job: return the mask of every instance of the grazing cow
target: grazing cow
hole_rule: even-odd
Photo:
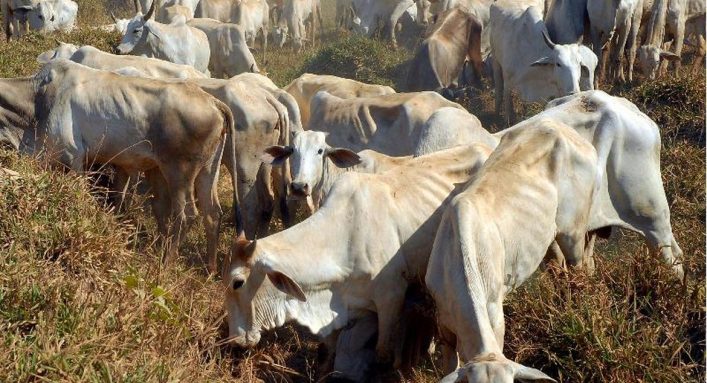
[[[266,149],[262,158],[264,162],[274,165],[282,165],[290,157],[292,173],[292,181],[289,185],[289,196],[294,199],[307,199],[311,197],[312,204],[311,209],[316,210],[329,192],[334,183],[340,175],[347,171],[353,171],[365,173],[378,173],[407,161],[408,157],[392,157],[370,150],[364,150],[356,153],[348,149],[331,147],[325,142],[326,135],[322,132],[309,130],[296,133],[292,140],[292,146],[272,146]]]
[[[57,31],[68,32],[74,29],[78,10],[78,4],[71,0],[39,0],[35,7],[30,10],[26,14],[30,29],[39,31],[44,33]]]
[[[189,26],[183,23],[169,24],[163,24],[149,19],[153,16],[155,9],[154,1],[146,15],[138,14],[130,21],[118,49],[119,53],[158,58],[178,64],[190,65],[208,76],[208,67],[210,55],[209,41],[205,33],[198,29]]]
[[[467,145],[481,141],[495,148],[490,139],[500,140],[503,135],[515,129],[534,124],[539,120],[551,120],[570,126],[595,147],[603,176],[589,225],[591,247],[598,230],[616,225],[643,235],[651,251],[659,251],[667,264],[672,265],[677,276],[682,277],[683,269],[681,264],[683,253],[673,235],[670,219],[670,209],[661,178],[660,158],[661,140],[658,125],[625,98],[611,96],[601,91],[589,91],[551,101],[546,110],[508,129],[492,135],[478,131],[478,136],[455,142]],[[447,122],[451,126],[458,126],[460,131],[475,122],[459,113],[458,119]]]
[[[243,30],[240,26],[230,23],[223,23],[215,19],[197,18],[187,22],[188,26],[198,29],[205,33],[208,39],[210,47],[210,67],[212,76],[220,78],[224,77],[229,78],[244,72],[259,72],[256,62],[246,43]]]
[[[379,359],[385,361],[395,354],[395,361],[399,361],[401,342],[394,342],[408,284],[424,275],[431,244],[445,203],[458,184],[466,182],[484,162],[491,150],[481,144],[469,147],[456,148],[412,159],[408,164],[395,167],[381,174],[346,173],[336,181],[327,200],[318,212],[296,226],[257,241],[238,240],[233,250],[230,265],[224,269],[223,279],[226,290],[225,306],[228,313],[229,340],[241,346],[252,347],[259,342],[261,332],[295,321],[321,337],[327,337],[370,310],[378,313],[378,336],[376,349]]]
[[[631,31],[634,17],[640,8],[640,0],[622,0],[611,2],[596,0],[587,0],[587,12],[590,24],[590,31],[594,53],[600,58],[598,74],[595,79],[595,86],[598,85],[599,80],[603,78],[607,69],[611,70],[611,78],[616,78],[620,81],[625,81],[623,56]],[[607,57],[603,59],[603,55],[610,55],[611,66],[606,65]]]
[[[171,78],[188,79],[205,78],[206,76],[191,66],[177,64],[159,59],[135,56],[114,55],[100,50],[92,46],[84,46],[80,47],[70,44],[60,43],[58,48],[40,54],[37,59],[39,63],[46,63],[54,59],[61,58],[65,58],[75,62],[92,68],[110,71],[115,71],[122,68],[131,67],[148,76],[163,79]]]
[[[680,59],[688,25],[694,23],[701,27],[704,25],[705,11],[705,2],[698,0],[662,0],[656,1],[653,11],[652,25],[650,27],[653,33],[645,44],[639,48],[639,65],[644,75],[653,80],[657,75],[661,59],[675,61],[677,70],[680,66]],[[664,49],[663,41],[668,39],[672,36],[672,50]],[[667,69],[667,61],[661,68],[661,73]],[[698,34],[704,36],[704,27]]]
[[[575,44],[562,45],[553,43],[549,37],[538,8],[529,4],[536,3],[532,0],[526,1],[499,0],[492,5],[489,25],[494,77],[496,92],[496,111],[500,114],[501,106],[505,104],[504,110],[507,122],[512,123],[515,119],[511,95],[512,90],[517,90],[524,101],[536,101],[553,97],[558,97],[578,92],[583,68],[583,60],[579,45]],[[524,36],[523,40],[517,37]]]
[[[288,36],[291,35],[294,48],[299,51],[303,47],[303,42],[309,40],[313,46],[316,40],[317,26],[319,22],[319,28],[322,29],[321,8],[319,0],[285,0],[283,8],[282,16],[279,20],[274,32],[275,43],[280,47],[284,46]],[[308,24],[308,29],[305,24]]]
[[[510,382],[514,379],[555,381],[544,374],[506,359],[503,354],[504,321],[503,300],[507,293],[519,286],[533,274],[543,260],[549,246],[556,240],[571,264],[580,264],[584,255],[588,220],[598,179],[596,150],[571,128],[555,121],[542,119],[505,134],[494,151],[466,188],[447,207],[436,235],[425,278],[426,285],[435,301],[441,340],[448,347],[456,348],[464,362],[470,362],[454,375],[465,374],[469,382]],[[448,358],[446,372],[456,367],[456,356],[445,353]],[[450,377],[443,381],[458,381]]]
[[[435,92],[400,93],[364,98],[344,99],[332,95],[325,91],[320,91],[311,99],[311,110],[310,129],[322,131],[329,133],[327,140],[332,146],[344,147],[356,151],[371,149],[392,156],[411,155],[421,128],[433,112],[442,107],[451,107],[463,109],[460,105],[447,100]]]
[[[482,25],[475,17],[460,8],[454,8],[438,16],[432,30],[417,51],[412,61],[408,74],[408,91],[434,90],[455,86],[467,58],[471,64],[475,77],[474,81],[478,87],[483,71],[483,60],[481,54],[481,41]]]
[[[218,172],[223,150],[235,133],[232,115],[227,106],[189,82],[168,82],[150,79],[124,77],[113,73],[89,68],[64,59],[57,59],[45,65],[39,73],[32,78],[1,80],[0,125],[21,127],[26,130],[36,130],[36,149],[49,159],[77,171],[82,171],[85,165],[94,163],[111,164],[128,174],[144,171],[154,193],[153,206],[159,229],[166,243],[165,263],[175,257],[188,218],[198,210],[202,213],[207,236],[207,252],[211,265],[215,265],[219,221],[221,213],[216,190]],[[183,100],[189,100],[189,108],[183,108]],[[228,159],[235,168],[235,156]]]
[[[305,73],[287,85],[284,89],[294,97],[299,107],[303,126],[307,128],[310,117],[310,103],[315,94],[320,91],[326,91],[331,94],[344,99],[363,97],[369,97],[396,93],[394,89],[388,86],[368,84],[353,80],[330,75],[318,75]]]
[[[373,36],[380,33],[381,36],[389,41],[395,46],[397,46],[397,42],[395,34],[396,26],[400,18],[407,9],[414,5],[413,0],[353,0],[352,5],[355,16],[353,20],[354,29],[357,33],[369,36]]]

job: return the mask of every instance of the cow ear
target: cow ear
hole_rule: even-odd
[[[155,36],[158,40],[162,40],[162,36],[160,32],[151,27],[151,26],[148,19],[148,22],[145,23],[144,28],[147,29],[147,32]]]
[[[358,164],[362,162],[361,157],[356,153],[351,150],[343,148],[333,148],[327,150],[327,155],[337,167],[342,168],[347,168]]]
[[[56,54],[56,50],[52,50],[41,53],[37,58],[37,62],[41,64],[45,64],[52,60]]]
[[[557,383],[557,381],[553,379],[541,371],[533,368],[528,367],[515,363],[516,368],[514,374],[514,378],[522,382],[536,382]]]
[[[285,161],[293,152],[293,148],[288,146],[270,146],[264,150],[264,152],[261,156],[261,161],[273,165],[282,165]]]
[[[660,56],[663,60],[664,59],[671,61],[676,61],[680,60],[680,56],[672,52],[671,52],[663,50],[660,52]]]
[[[270,271],[266,273],[270,280],[277,289],[303,302],[307,301],[306,297],[301,287],[293,280],[290,277],[283,273],[275,271]]]
[[[554,60],[553,60],[549,57],[543,57],[539,59],[531,64],[531,66],[545,66],[554,65]]]

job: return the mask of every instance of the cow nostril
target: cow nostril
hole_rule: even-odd
[[[309,191],[309,187],[307,183],[297,182],[291,182],[290,187],[291,191],[296,194],[307,194]]]

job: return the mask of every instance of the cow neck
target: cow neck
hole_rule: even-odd
[[[19,78],[17,79],[0,79],[0,125],[5,125],[25,129],[29,129],[34,127],[36,118],[36,109],[35,104],[36,88],[34,78]]]
[[[348,242],[347,224],[332,221],[342,216],[340,204],[329,204],[298,225],[258,241],[256,258],[263,266],[286,274],[298,283],[307,298],[307,302],[301,302],[295,299],[273,291],[273,287],[265,288],[261,297],[269,302],[267,310],[256,310],[257,322],[267,329],[280,326],[289,321],[294,321],[310,329],[313,333],[324,336],[336,328],[344,326],[348,320],[347,311],[337,295],[335,285],[346,280],[350,270],[346,267],[346,250]]]
[[[328,157],[324,159],[323,174],[319,185],[317,185],[319,190],[321,190],[321,196],[326,196],[329,192],[337,178],[343,173],[351,169],[350,168],[346,168],[343,169],[336,166]]]

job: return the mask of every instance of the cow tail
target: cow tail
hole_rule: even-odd
[[[236,130],[233,116],[229,108],[223,102],[218,102],[217,106],[223,115],[226,135],[226,146],[231,149],[226,151],[230,154],[225,160],[227,164],[232,170],[231,177],[232,180],[233,194],[234,220],[237,237],[244,233],[243,221],[238,192],[236,149]]]

